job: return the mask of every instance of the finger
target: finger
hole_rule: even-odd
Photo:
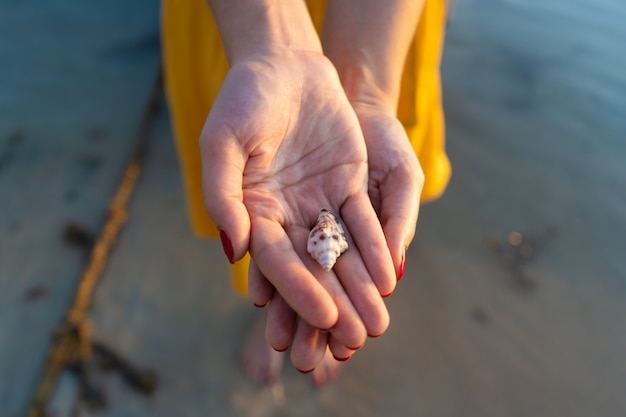
[[[395,274],[393,261],[381,226],[367,195],[359,194],[348,199],[341,208],[341,216],[347,228],[347,232],[352,238],[357,250],[364,262],[370,277],[378,289],[380,295],[386,296],[392,293],[397,282]],[[364,282],[367,277],[363,277]]]
[[[300,372],[307,373],[313,371],[323,358],[326,351],[328,336],[328,332],[321,332],[302,320],[298,320],[296,332],[291,351],[291,359],[292,363]]]
[[[268,307],[268,312],[265,336],[268,345],[279,352],[286,351],[294,337],[296,328],[296,321],[297,317],[294,311],[284,300],[278,293],[274,293],[271,301]]]
[[[250,221],[248,212],[243,202],[242,178],[246,160],[246,156],[234,137],[210,115],[203,129],[200,140],[200,148],[202,163],[202,183],[205,206],[207,212],[220,232],[220,237],[228,260],[232,263],[242,258],[248,250],[250,231]]]
[[[261,272],[281,295],[284,300],[307,322],[315,327],[323,329],[330,329],[338,322],[338,311],[333,300],[324,288],[305,266],[296,252],[289,237],[281,225],[274,221],[259,217],[255,217],[253,221],[250,250],[253,259]],[[302,244],[306,246],[306,239]]]
[[[390,319],[389,314],[378,289],[371,279],[368,271],[361,256],[357,250],[352,250],[348,249],[338,260],[335,265],[334,270],[365,326],[368,335],[372,337],[380,336],[385,332],[389,325]],[[350,347],[356,348],[360,345],[346,344]]]
[[[346,346],[355,348],[363,345],[367,337],[367,328],[349,296],[333,271],[326,271],[311,257],[306,248],[308,235],[308,230],[301,227],[293,227],[288,230],[288,234],[293,243],[304,264],[310,271],[314,273],[315,277],[328,293],[332,299],[338,311],[338,318],[336,323],[330,330],[333,336]],[[373,296],[379,299],[381,298],[372,283],[373,292]]]
[[[256,307],[263,307],[269,303],[274,293],[274,288],[268,280],[263,275],[255,264],[254,260],[250,260],[248,275],[248,296]]]
[[[352,356],[358,349],[352,349],[347,347],[340,342],[335,338],[331,334],[328,339],[328,347],[334,358],[336,360],[341,362],[349,360]]]
[[[423,186],[424,177],[416,157],[413,163],[402,164],[403,169],[397,169],[391,174],[386,179],[379,187],[381,198],[380,220],[393,261],[397,279],[401,279],[404,272],[405,252],[414,237],[419,210],[421,190]]]

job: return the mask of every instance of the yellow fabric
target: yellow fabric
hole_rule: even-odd
[[[204,210],[201,183],[201,164],[198,148],[198,139],[207,116],[228,70],[228,65],[216,25],[204,0],[162,0],[162,36],[165,82],[175,141],[181,165],[183,180],[186,191],[190,222],[195,233],[203,237],[218,237],[218,232]],[[449,162],[445,152],[444,123],[441,99],[439,64],[443,43],[447,2],[440,0],[426,0],[417,32],[408,55],[403,75],[398,117],[404,126],[425,174],[425,183],[421,201],[429,201],[441,195],[447,185],[451,171]],[[247,257],[232,267],[233,284],[237,292],[247,295],[247,272],[249,260]],[[307,5],[316,29],[321,30],[326,1],[308,0]]]

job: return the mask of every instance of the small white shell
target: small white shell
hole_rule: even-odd
[[[339,256],[348,249],[348,245],[343,228],[338,218],[326,209],[322,209],[318,217],[316,225],[311,231],[308,238],[307,250],[316,261],[327,271],[331,270]]]

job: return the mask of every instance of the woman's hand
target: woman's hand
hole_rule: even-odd
[[[304,364],[313,364],[326,336],[316,329],[328,329],[336,345],[356,349],[364,344],[367,335],[381,335],[388,326],[389,316],[380,296],[393,292],[397,279],[382,229],[368,196],[368,164],[366,147],[359,122],[345,94],[333,65],[320,52],[275,48],[267,48],[237,61],[230,70],[205,125],[200,142],[203,165],[203,185],[207,211],[222,233],[232,262],[239,259],[249,250],[254,262],[255,274],[268,280],[284,300],[308,325],[297,325],[292,359],[299,369],[306,370]],[[305,252],[308,234],[322,208],[329,209],[343,220],[350,247],[339,259],[332,272],[326,272]],[[380,201],[392,201],[388,192]]]
[[[353,102],[353,107],[357,115],[364,135],[369,161],[369,175],[368,188],[370,199],[376,211],[383,229],[394,263],[398,280],[403,277],[406,259],[405,252],[414,236],[424,178],[422,170],[409,141],[404,128],[397,118],[386,111],[387,106],[379,106],[369,103]]]

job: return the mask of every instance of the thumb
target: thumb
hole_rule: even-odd
[[[212,129],[210,117],[200,137],[200,148],[202,163],[202,184],[205,207],[208,214],[218,229],[224,250],[229,262],[233,263],[242,258],[248,250],[250,238],[250,217],[243,201],[242,179],[247,157],[235,136],[227,129]]]

